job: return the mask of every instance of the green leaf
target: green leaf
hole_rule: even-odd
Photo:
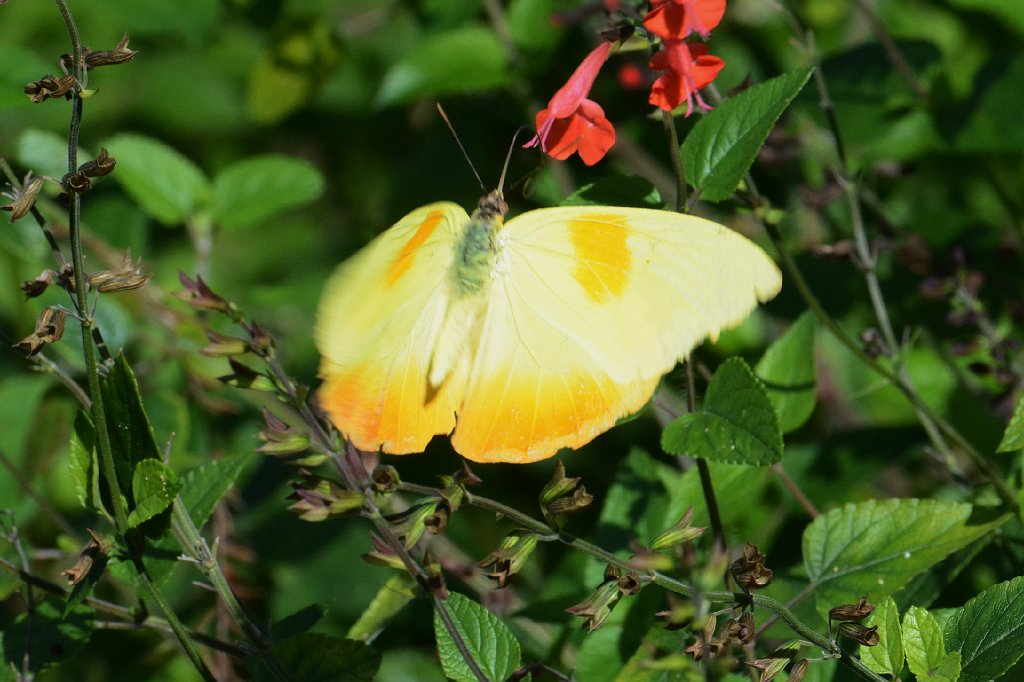
[[[770,399],[778,413],[781,431],[785,434],[796,430],[811,416],[815,405],[815,383],[816,379],[814,345],[817,328],[817,319],[812,312],[807,311],[797,319],[787,332],[769,347],[756,367],[755,372],[765,385]]]
[[[0,371],[0,407],[0,448],[15,465],[27,471],[32,470],[30,441],[36,417],[40,413],[45,393],[52,384],[51,378],[35,374],[15,374],[8,368]],[[0,508],[16,508],[22,500],[29,500],[19,482],[4,469],[0,468]],[[7,266],[0,265],[0,271]]]
[[[1024,133],[1017,124],[1019,120],[1019,113],[1024,105],[1024,59],[1016,51],[1008,51],[994,56],[975,77],[975,87],[969,102],[960,116],[954,116],[946,125],[954,132],[954,146],[957,151],[979,153],[990,152],[1003,154],[1024,149]]]
[[[136,465],[133,476],[132,491],[135,506],[131,511],[128,518],[129,524],[133,528],[158,515],[170,507],[182,484],[175,472],[156,459],[144,459]]]
[[[76,493],[81,504],[87,509],[98,511],[100,507],[96,458],[95,453],[95,430],[89,417],[85,412],[79,411],[76,416],[73,430],[70,437],[69,454],[69,467]]]
[[[890,596],[876,605],[874,612],[864,624],[868,626],[878,626],[879,643],[875,646],[860,646],[860,658],[865,665],[874,672],[894,678],[902,671],[905,659],[903,637],[899,613],[896,603]]]
[[[1012,416],[996,452],[1008,452],[1018,450],[1024,447],[1024,393],[1022,393],[1018,400]]]
[[[122,352],[117,357],[107,376],[101,380],[101,392],[105,406],[108,427],[117,480],[123,495],[129,496],[132,490],[133,477],[137,464],[146,459],[160,460],[160,453],[143,406],[135,376]]]
[[[281,641],[307,632],[321,620],[325,614],[324,608],[319,605],[309,605],[273,623],[270,631],[275,639]]]
[[[16,157],[20,164],[32,170],[37,175],[44,175],[60,179],[68,171],[67,158],[67,137],[51,131],[30,128],[26,130],[19,136],[16,151]],[[80,163],[90,160],[94,157],[79,148],[78,155]]]
[[[925,609],[911,605],[904,616],[902,626],[907,662],[911,671],[919,681],[932,680],[936,682],[956,682],[960,671],[960,652],[946,654],[941,627],[934,617]]]
[[[748,89],[720,104],[697,123],[682,144],[681,155],[687,180],[707,201],[720,201],[729,197],[743,178],[779,117],[804,86],[812,73],[811,67],[787,73]]]
[[[86,646],[94,629],[92,608],[80,606],[75,608],[65,617],[58,601],[49,597],[40,599],[38,595],[34,611],[31,615],[23,613],[4,629],[3,648],[3,660],[17,663],[19,669],[27,649],[30,670],[36,672],[50,667],[72,656]]]
[[[819,611],[823,613],[836,604],[853,602],[865,594],[873,604],[896,592],[918,574],[930,568],[949,555],[981,537],[1005,521],[1007,516],[983,525],[965,525],[972,509],[969,504],[917,499],[867,500],[838,508],[816,518],[806,530],[803,537],[804,566],[813,585]]]
[[[311,164],[303,160],[281,155],[263,155],[243,160],[225,168],[215,178],[213,188],[213,213],[215,222],[224,228],[242,228],[266,220],[279,211],[308,203],[318,198],[324,190],[324,181],[319,171]]]
[[[1019,35],[1024,36],[1024,13],[1020,12],[1021,7],[1018,0],[948,0],[948,4],[958,8],[978,12],[988,13],[1006,26],[1016,31]]]
[[[212,460],[192,468],[180,475],[181,485],[179,500],[197,528],[202,529],[208,520],[215,506],[234,485],[240,475],[250,464],[260,460],[259,456],[250,451]],[[174,537],[168,534],[147,544],[144,558],[148,569],[157,585],[162,584],[181,563],[177,558],[182,549]]]
[[[388,580],[379,590],[377,594],[346,634],[347,638],[371,643],[387,624],[415,595],[416,583],[409,574],[402,572],[391,576]]]
[[[510,35],[517,46],[525,51],[542,51],[550,49],[556,45],[561,34],[560,27],[550,20],[559,8],[554,0],[511,0],[507,5],[506,16]]]
[[[662,209],[664,205],[657,188],[645,178],[631,175],[617,175],[600,179],[582,187],[566,198],[562,205],[607,205]]]
[[[990,587],[958,609],[947,623],[945,629],[946,651],[959,652],[962,658],[961,680],[965,682],[979,682],[998,678],[1019,660],[1024,652],[1024,577],[1017,577],[1009,581]]]
[[[198,466],[193,467],[182,474],[181,502],[187,510],[194,524],[201,529],[209,519],[216,505],[235,484],[242,472],[254,462],[260,461],[260,457],[254,453],[243,452],[237,454],[210,460]]]
[[[697,457],[720,462],[753,465],[769,465],[782,460],[783,444],[778,418],[765,389],[742,359],[732,358],[721,364],[709,385],[701,411],[683,415],[669,424],[662,434],[662,447],[669,454]]]
[[[629,542],[637,537],[647,541],[679,519],[667,519],[668,494],[662,479],[680,472],[658,461],[642,450],[635,448],[617,466],[613,483],[604,496],[597,528],[594,534],[594,541],[611,551],[629,553]],[[593,566],[603,572],[605,566],[595,561]],[[600,572],[590,577],[596,580],[600,580]]]
[[[272,653],[291,679],[307,682],[372,682],[380,665],[381,654],[364,643],[318,633],[305,633],[287,639],[272,646]],[[253,679],[257,682],[272,682],[280,679],[260,661],[255,661]]]
[[[521,658],[520,645],[509,629],[491,612],[472,600],[458,593],[452,592],[445,603],[456,629],[472,657],[490,682],[503,682],[519,667]],[[463,658],[456,644],[437,611],[434,611],[434,629],[442,667],[446,675],[457,682],[477,682],[477,679]]]
[[[509,83],[514,77],[505,60],[505,52],[492,30],[482,26],[467,26],[432,35],[392,67],[385,76],[377,100],[379,105],[386,106],[407,103],[423,97],[492,90]]]
[[[613,682],[626,662],[624,652],[620,651],[619,643],[623,633],[623,625],[614,623],[606,624],[596,631],[587,634],[580,645],[576,656],[574,674],[575,679],[597,682]]]
[[[113,175],[120,183],[126,192],[145,212],[158,221],[166,225],[180,224],[197,211],[208,200],[209,181],[197,166],[174,149],[155,139],[135,134],[121,134],[106,140],[103,145],[117,161],[116,171]]]

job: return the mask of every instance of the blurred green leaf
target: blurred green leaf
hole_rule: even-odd
[[[132,490],[135,506],[130,512],[128,519],[130,527],[137,527],[169,508],[181,487],[181,482],[176,474],[158,459],[145,459],[137,463],[133,475]]]
[[[488,679],[494,682],[506,680],[520,665],[521,656],[519,643],[510,631],[495,615],[471,599],[452,591],[445,603],[456,629],[473,658]],[[440,616],[435,611],[434,620],[434,629],[443,670],[448,677],[458,682],[477,682],[477,678],[466,663]]]
[[[52,384],[52,379],[43,375],[24,375],[2,376],[0,383],[0,403],[3,407],[0,411],[0,449],[4,452],[14,465],[23,469],[32,460],[28,459],[27,444],[32,435],[34,420],[45,393]],[[0,507],[16,508],[16,502],[23,499],[25,495],[17,480],[4,469],[0,469]]]
[[[960,672],[960,652],[945,653],[942,631],[937,621],[926,609],[911,605],[904,616],[902,626],[906,657],[908,666],[919,682],[930,680],[937,682],[956,682]]]
[[[513,75],[505,61],[505,52],[494,33],[486,27],[471,25],[429,36],[408,55],[391,67],[383,80],[377,99],[378,105],[385,106],[407,103],[421,97],[433,97],[468,92],[479,92],[498,88],[513,81]]]
[[[9,625],[5,627],[3,641],[4,661],[15,663],[19,669],[26,653],[30,671],[36,672],[46,669],[72,656],[82,650],[89,641],[94,628],[92,608],[78,606],[65,617],[57,600],[48,597],[38,598],[32,614],[22,613]]]
[[[740,358],[731,358],[720,365],[708,387],[704,402],[699,412],[684,414],[669,424],[662,433],[662,447],[669,454],[692,456],[718,462],[753,465],[767,465],[781,461],[783,448],[782,438],[777,415],[762,384],[757,380],[748,366]]]
[[[74,426],[70,439],[69,452],[69,465],[76,492],[79,500],[84,508],[91,510],[99,511],[100,505],[98,494],[98,480],[95,450],[95,432],[92,422],[85,412],[79,411],[75,419]]]
[[[307,633],[295,636],[276,644],[272,648],[272,653],[292,678],[304,682],[372,682],[380,664],[380,654],[362,642],[339,638],[319,633]],[[280,679],[257,660],[254,665],[253,679],[257,682],[273,682]]]
[[[769,397],[778,413],[781,433],[789,433],[800,427],[813,413],[816,398],[815,339],[818,326],[816,316],[810,311],[806,311],[793,324],[787,332],[769,347],[756,367],[755,372],[764,383]]]
[[[1015,409],[996,452],[1008,452],[1018,450],[1024,447],[1024,393],[1018,399]]]
[[[562,202],[562,205],[606,205],[660,209],[664,207],[660,194],[651,182],[639,176],[616,175],[609,177],[605,177],[584,186],[574,192]]]
[[[138,35],[151,35],[164,40],[172,38],[196,44],[216,27],[222,10],[220,2],[211,2],[207,0],[177,0],[173,3],[168,3],[161,0],[106,0],[104,9],[108,14],[108,21],[115,19],[126,29]],[[101,47],[107,49],[114,47],[110,45]],[[102,46],[93,46],[98,49]]]
[[[318,170],[311,164],[303,160],[281,155],[264,155],[245,159],[224,169],[215,176],[213,187],[213,212],[215,222],[224,228],[242,228],[267,219],[279,212],[311,202],[320,197],[324,189],[324,179]]]
[[[1024,109],[1024,56],[1013,52],[997,54],[976,74],[973,95],[966,103],[963,112],[952,110],[953,118],[942,122],[952,133],[956,149],[962,152],[987,152],[1004,154],[1024,149],[1024,131],[1019,124],[1021,110]],[[1018,15],[1023,14],[1018,7]]]
[[[627,660],[624,652],[620,651],[619,642],[623,632],[623,625],[615,623],[607,623],[598,630],[588,633],[581,643],[576,657],[574,675],[576,679],[597,682],[614,682]]]
[[[16,151],[16,158],[20,164],[34,171],[35,175],[43,175],[58,179],[62,178],[68,170],[67,137],[50,131],[29,128],[19,136]],[[78,152],[79,163],[93,159],[92,155],[85,152],[80,148]]]
[[[876,605],[874,611],[864,623],[867,627],[878,626],[879,643],[875,646],[860,646],[860,659],[871,671],[896,679],[904,666],[905,657],[900,616],[896,603],[891,597],[887,597]]]
[[[281,63],[269,54],[261,56],[254,64],[250,76],[246,100],[247,108],[255,121],[265,124],[271,124],[282,120],[306,104],[313,92],[313,80],[310,74]]]
[[[174,149],[155,139],[135,134],[120,134],[106,140],[102,144],[117,161],[116,171],[113,175],[132,198],[151,217],[166,225],[177,225],[186,220],[208,200],[210,188],[208,179],[197,166]]]
[[[1009,581],[990,587],[955,611],[945,628],[945,644],[947,652],[960,652],[962,662],[961,681],[966,682],[981,682],[998,678],[1019,660],[1024,652],[1024,577],[1017,577]]]
[[[271,626],[270,631],[276,640],[281,641],[297,635],[306,633],[322,619],[325,613],[322,607],[318,605],[310,605],[276,622]],[[351,637],[347,639],[355,639]]]
[[[6,42],[0,42],[0,63],[4,67],[0,71],[0,110],[16,107],[36,107],[40,105],[31,103],[28,96],[24,94],[23,89],[26,84],[54,70],[51,63],[42,59],[36,54],[17,45]]]
[[[813,69],[807,68],[790,72],[754,86],[723,102],[697,122],[682,144],[680,151],[687,180],[706,201],[722,201],[731,195],[745,175],[778,119],[809,79]]]
[[[928,569],[949,555],[981,537],[1006,521],[1006,516],[987,524],[966,526],[972,505],[925,499],[889,499],[867,501],[838,508],[816,518],[805,531],[803,537],[804,566],[813,585],[819,612],[824,613],[837,604],[853,602],[865,595],[874,603],[896,592],[914,576]]]
[[[1021,6],[1018,0],[947,0],[948,4],[961,9],[987,13],[1024,37],[1024,15],[1021,11]]]
[[[391,576],[346,634],[347,638],[371,643],[383,630],[391,619],[415,596],[416,583],[409,574],[402,572]]]
[[[510,0],[506,10],[506,16],[510,35],[518,48],[528,51],[540,51],[552,48],[558,41],[562,30],[551,20],[560,6],[553,0]]]

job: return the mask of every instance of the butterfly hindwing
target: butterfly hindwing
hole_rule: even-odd
[[[359,449],[374,451],[378,449],[397,454],[423,451],[433,434],[449,433],[455,424],[454,414],[461,397],[467,363],[455,368],[449,380],[435,390],[428,383],[430,361],[447,312],[450,295],[447,272],[452,259],[454,238],[469,218],[464,209],[451,202],[439,202],[413,211],[339,267],[328,283],[320,306],[316,336],[322,359],[320,372],[325,381],[319,392],[321,404],[331,418]]]

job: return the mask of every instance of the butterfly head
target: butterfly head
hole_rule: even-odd
[[[503,197],[502,191],[499,189],[491,192],[481,198],[476,209],[471,218],[476,221],[501,223],[508,211],[508,207]]]

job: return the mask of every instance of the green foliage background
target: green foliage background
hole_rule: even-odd
[[[119,160],[118,172],[83,197],[90,268],[114,265],[128,247],[154,276],[146,290],[102,297],[96,313],[110,347],[123,348],[137,374],[158,447],[173,437],[171,467],[180,472],[216,457],[249,458],[236,488],[212,522],[242,599],[262,622],[276,622],[312,604],[325,611],[315,630],[343,637],[390,575],[359,558],[370,549],[367,526],[355,518],[310,525],[285,512],[291,468],[255,454],[260,398],[216,385],[227,364],[196,353],[207,342],[197,318],[166,294],[180,290],[177,272],[196,273],[275,334],[287,370],[312,385],[318,361],[311,334],[320,287],[335,265],[410,209],[443,198],[473,207],[480,191],[432,104],[440,98],[486,184],[494,184],[513,132],[526,125],[592,46],[602,15],[578,25],[556,26],[547,17],[579,6],[567,0],[510,0],[497,31],[482,1],[276,0],[112,0],[71,5],[87,46],[108,49],[127,31],[139,56],[127,65],[92,71],[81,142],[88,157],[105,144]],[[806,0],[792,4],[811,28],[872,238],[890,317],[907,342],[906,369],[923,399],[1002,469],[1019,492],[1019,451],[994,454],[1020,393],[1024,214],[1024,16],[1014,0],[880,1],[873,9],[916,76],[917,93],[893,66],[864,15],[842,0]],[[786,433],[783,469],[822,513],[876,498],[919,498],[997,508],[998,500],[963,461],[943,459],[928,443],[909,403],[825,333],[803,330],[805,344],[816,338],[817,406]],[[787,244],[823,305],[852,335],[876,325],[863,277],[850,259],[822,257],[817,247],[850,240],[849,214],[832,170],[837,156],[814,88],[809,84],[793,102],[755,161],[753,173]],[[572,519],[572,531],[623,555],[634,537],[646,542],[692,505],[707,523],[695,477],[680,474],[661,449],[657,406],[561,460],[597,498],[592,510]],[[546,660],[589,681],[624,667],[664,601],[652,588],[588,639],[563,609],[582,600],[601,579],[599,563],[543,542],[515,585],[526,611],[504,620],[522,644],[524,661]],[[54,70],[68,43],[56,9],[48,3],[13,0],[0,9],[0,152],[16,169],[61,176],[69,108],[59,100],[32,106],[21,92],[26,83]],[[82,510],[68,469],[76,402],[64,387],[12,351],[0,351],[0,449],[54,511],[79,533],[97,520]],[[530,179],[507,194],[514,212],[559,202],[580,186],[617,175],[642,175],[671,203],[673,183],[661,122],[651,115],[645,92],[623,90],[614,77],[619,66],[646,62],[644,51],[618,53],[605,68],[592,94],[616,125],[620,141],[602,165],[541,164],[535,152],[516,152],[509,177]],[[719,465],[712,469],[731,547],[751,541],[766,551],[777,578],[768,592],[783,602],[816,576],[806,554],[808,516],[771,468]],[[761,0],[733,0],[711,45],[728,64],[716,84],[721,93],[809,65],[782,13]],[[39,678],[90,680],[193,679],[194,673],[170,641],[150,631],[97,630],[73,663]],[[941,576],[898,606],[958,607],[986,588],[1022,574],[1021,529],[1016,518],[980,544],[967,531]],[[57,290],[27,304],[16,286],[54,263],[39,229],[28,220],[0,227],[0,339],[5,347],[30,333],[41,305],[66,302]],[[374,643],[385,654],[378,680],[441,679],[427,601],[408,604]],[[788,281],[782,295],[744,325],[693,356],[708,377],[725,356],[741,355],[765,377],[763,351],[807,308]],[[80,545],[6,470],[0,473],[0,507],[9,508],[27,545],[69,551],[70,556],[33,562],[38,573],[56,582]],[[454,515],[440,548],[453,590],[472,594],[481,585],[453,577],[492,550],[509,526],[484,511],[465,509]],[[480,493],[530,513],[555,464],[552,460],[528,466],[479,465]],[[153,139],[174,150],[195,170],[169,198],[130,184],[132,148]],[[406,480],[428,483],[462,465],[445,441],[436,439],[425,455],[392,460]],[[186,622],[203,622],[213,599],[189,585],[198,576],[179,566],[168,589]],[[769,245],[741,200],[726,199],[697,208]],[[0,572],[0,628],[7,629],[20,609],[18,580]],[[70,332],[48,355],[76,375],[82,371],[80,342]],[[104,583],[97,596],[121,603],[129,591]],[[824,629],[812,598],[796,612]],[[43,211],[59,225],[61,213],[51,192]],[[267,186],[245,187],[265,163]],[[684,137],[697,118],[676,121]]]

